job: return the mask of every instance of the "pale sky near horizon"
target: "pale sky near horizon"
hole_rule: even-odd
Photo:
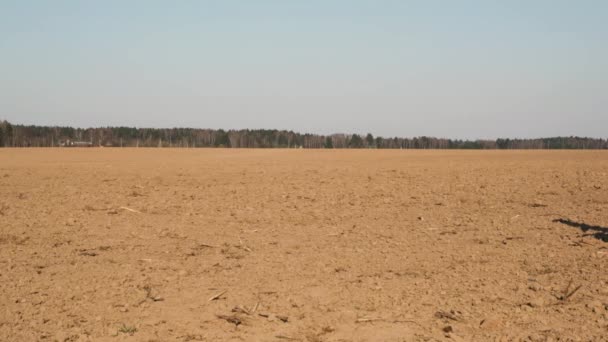
[[[352,0],[166,1],[150,0],[66,1],[0,0],[0,118],[16,123],[48,125],[225,128],[274,128],[324,134],[343,132],[405,137],[421,135],[458,138],[534,137],[568,135],[608,138],[608,0],[477,0],[364,1]]]

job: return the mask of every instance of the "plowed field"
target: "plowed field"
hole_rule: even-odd
[[[500,340],[547,341],[608,339],[608,157],[607,151],[473,151],[106,149],[0,149],[0,341],[429,341],[444,340],[477,341]]]

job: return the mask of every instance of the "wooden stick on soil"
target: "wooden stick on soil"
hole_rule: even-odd
[[[356,321],[356,323],[363,323],[368,322],[381,321],[384,319],[380,318],[358,318]]]
[[[128,207],[122,206],[118,208],[121,209],[129,211],[135,213],[140,213],[142,212],[134,209],[132,209]]]
[[[219,299],[221,296],[227,292],[227,290],[225,290],[221,292],[211,297],[210,297],[208,301],[211,301]]]
[[[565,296],[563,299],[564,301],[567,300],[577,292],[582,286],[583,285],[580,285],[578,286],[572,291],[566,295]]]

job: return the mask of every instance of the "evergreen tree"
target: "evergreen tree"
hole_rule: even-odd
[[[375,142],[376,149],[377,148],[383,148],[383,144],[384,140],[382,137],[376,137]]]
[[[214,146],[217,147],[230,147],[230,142],[229,138],[228,133],[221,129],[217,131],[215,139],[215,143]]]
[[[287,136],[281,133],[279,133],[278,142],[278,147],[285,148],[283,147],[288,147],[288,141]]]
[[[374,143],[375,143],[373,135],[370,133],[368,133],[365,139],[367,144],[367,147],[374,147]]]
[[[359,135],[355,134],[353,134],[349,142],[349,147],[354,148],[362,148],[363,146],[363,140]]]

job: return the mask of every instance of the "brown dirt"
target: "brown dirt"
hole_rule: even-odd
[[[397,151],[92,149],[0,149],[0,341],[426,341],[443,340],[486,341],[501,337],[505,340],[606,340],[608,326],[608,152]]]

